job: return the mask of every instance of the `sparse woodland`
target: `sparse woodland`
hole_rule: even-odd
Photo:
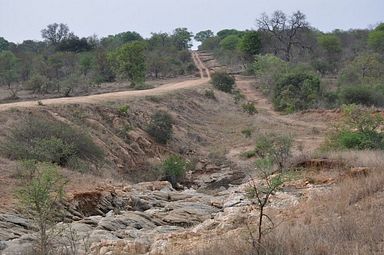
[[[369,29],[335,30],[326,34],[311,26],[304,13],[298,11],[291,14],[276,11],[256,17],[256,29],[248,30],[225,29],[217,32],[206,30],[194,34],[186,28],[177,28],[171,33],[153,33],[148,39],[131,30],[99,39],[96,35],[85,38],[77,37],[67,25],[54,23],[41,30],[42,41],[27,40],[17,44],[0,37],[0,102],[5,103],[37,99],[35,107],[26,108],[21,105],[0,111],[0,197],[0,253],[9,254],[46,255],[176,254],[183,255],[268,255],[383,254],[384,156],[384,23]],[[168,90],[124,98],[116,96],[106,100],[45,105],[46,98],[82,96],[99,93],[127,90],[152,90],[153,81],[179,79],[183,81],[198,80],[203,83],[180,90]],[[198,52],[191,51],[193,38],[200,43]]]

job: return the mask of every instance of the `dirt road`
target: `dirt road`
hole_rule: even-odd
[[[135,97],[151,96],[156,95],[160,95],[168,93],[176,90],[197,87],[201,86],[208,83],[210,76],[209,71],[202,62],[196,52],[192,52],[192,56],[196,66],[200,72],[201,78],[199,79],[166,84],[153,89],[132,91],[113,92],[95,95],[74,97],[56,98],[41,100],[41,103],[45,105],[59,105],[68,104],[91,103],[96,103],[123,99]],[[39,107],[38,100],[31,101],[27,101],[3,104],[0,104],[0,111],[4,111],[13,108],[24,108]]]
[[[315,123],[311,122],[311,123],[299,120],[292,119],[289,115],[283,115],[273,109],[273,106],[263,94],[253,86],[254,79],[250,79],[252,80],[239,76],[238,76],[236,84],[238,88],[245,96],[248,101],[255,103],[257,109],[263,113],[268,115],[275,119],[276,119],[290,126],[294,126],[298,127],[309,128],[326,129],[327,125],[320,123]]]
[[[260,115],[266,116],[265,118],[275,121],[279,125],[285,126],[287,130],[287,133],[292,132],[301,134],[294,139],[297,147],[302,147],[304,151],[311,152],[317,149],[323,143],[325,134],[328,128],[327,123],[320,122],[322,120],[304,121],[299,119],[293,115],[283,115],[273,109],[273,105],[268,100],[254,85],[254,79],[250,79],[246,77],[237,76],[236,86],[245,96],[247,100],[254,103]],[[234,148],[235,152],[240,151],[244,151],[244,148]]]

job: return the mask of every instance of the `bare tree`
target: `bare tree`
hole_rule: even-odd
[[[263,247],[263,237],[272,231],[276,226],[271,218],[265,211],[266,207],[270,201],[270,197],[280,188],[283,183],[280,174],[272,177],[268,174],[273,167],[272,161],[264,159],[259,159],[256,163],[256,169],[261,172],[262,176],[260,183],[256,183],[253,178],[247,190],[247,194],[248,198],[253,199],[253,202],[257,207],[259,211],[259,218],[257,226],[257,237],[255,237],[251,229],[247,225],[252,241],[252,246],[256,251],[258,255],[260,255]],[[264,218],[269,224],[265,224]]]
[[[306,20],[306,16],[302,12],[298,11],[294,13],[289,17],[283,12],[277,9],[270,18],[266,13],[262,14],[261,18],[256,20],[258,26],[260,31],[267,33],[275,42],[274,49],[276,55],[279,52],[283,52],[286,61],[290,61],[291,57],[292,49],[295,47],[300,47],[305,48],[306,46],[304,42],[300,37],[300,33],[308,30],[309,23]]]

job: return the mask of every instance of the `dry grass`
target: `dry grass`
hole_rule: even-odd
[[[342,160],[355,167],[363,167],[376,168],[380,168],[384,166],[384,151],[376,150],[371,151],[371,150],[362,151],[348,150],[350,151],[346,151],[326,152],[321,154],[321,156],[326,157],[330,159]]]
[[[345,160],[358,166],[367,166],[371,168],[366,176],[353,177],[345,175],[343,180],[327,190],[310,195],[308,200],[292,210],[279,216],[284,222],[265,238],[263,244],[264,250],[259,254],[268,255],[322,255],[335,254],[339,255],[362,254],[384,254],[384,183],[383,152],[373,151],[352,152],[342,152],[333,154],[332,158]],[[233,236],[224,240],[218,240],[196,250],[185,254],[191,255],[220,254],[230,255],[241,254],[257,254],[252,248],[246,228],[243,236]]]

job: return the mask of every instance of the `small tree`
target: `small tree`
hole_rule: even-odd
[[[0,52],[0,82],[3,84],[7,85],[8,89],[11,89],[11,84],[16,81],[17,81],[18,76],[17,75],[17,64],[18,60],[14,54],[12,52],[8,51],[2,51],[4,52]]]
[[[49,81],[47,77],[43,75],[37,74],[33,74],[26,84],[26,89],[32,90],[33,93],[37,93],[42,94],[48,93],[48,87]]]
[[[181,156],[177,155],[172,155],[165,160],[162,165],[162,169],[164,173],[166,179],[175,187],[177,184],[179,182],[184,178],[188,165],[187,161],[182,158]]]
[[[355,58],[343,68],[340,73],[339,78],[339,82],[343,85],[359,85],[357,84],[372,85],[377,84],[384,80],[384,72],[383,74],[384,65],[379,54],[375,53],[363,53]]]
[[[152,115],[151,120],[147,128],[147,132],[158,142],[162,144],[166,144],[169,139],[171,138],[172,134],[172,127],[173,121],[172,116],[168,113],[164,111],[157,111],[156,113]]]
[[[265,213],[265,209],[269,202],[270,198],[275,192],[284,183],[279,175],[275,176],[271,178],[268,173],[273,169],[273,161],[268,158],[265,158],[256,160],[256,168],[261,174],[262,180],[258,184],[253,180],[246,191],[248,198],[252,199],[258,208],[259,212],[259,219],[257,225],[258,232],[257,233],[257,238],[254,237],[252,232],[250,229],[250,234],[252,238],[252,244],[258,255],[262,253],[261,252],[263,247],[262,242],[263,237],[271,231],[272,231],[275,226],[273,220]],[[264,219],[268,220],[269,226],[264,228]]]
[[[31,179],[27,179],[25,185],[17,192],[17,196],[24,211],[34,222],[39,231],[39,236],[37,248],[38,254],[45,255],[49,254],[49,249],[51,246],[50,242],[51,238],[49,231],[51,229],[60,213],[59,202],[63,199],[65,182],[64,178],[59,175],[56,166],[46,163],[40,163],[34,171],[34,175]]]
[[[137,84],[143,83],[145,80],[145,75],[146,71],[144,49],[146,48],[142,42],[134,42],[132,43],[128,43],[124,45],[118,49],[110,55],[110,60],[112,61],[112,65],[115,73],[123,78],[127,78],[131,82],[133,86]]]
[[[334,69],[336,68],[336,64],[339,60],[341,56],[342,50],[341,45],[341,41],[339,37],[333,34],[323,34],[325,35],[320,35],[318,38],[318,42],[321,47],[321,48],[325,54],[325,58],[329,66],[330,71],[335,71]]]
[[[217,87],[217,89],[227,93],[231,93],[233,89],[235,83],[235,79],[232,76],[225,72],[215,72],[211,77],[211,82],[216,89]]]
[[[270,133],[271,134],[267,134],[259,136],[256,143],[255,150],[256,154],[262,159],[271,161],[272,164],[277,166],[278,171],[282,171],[286,165],[287,162],[291,155],[291,151],[293,140],[291,136],[287,135]]]

